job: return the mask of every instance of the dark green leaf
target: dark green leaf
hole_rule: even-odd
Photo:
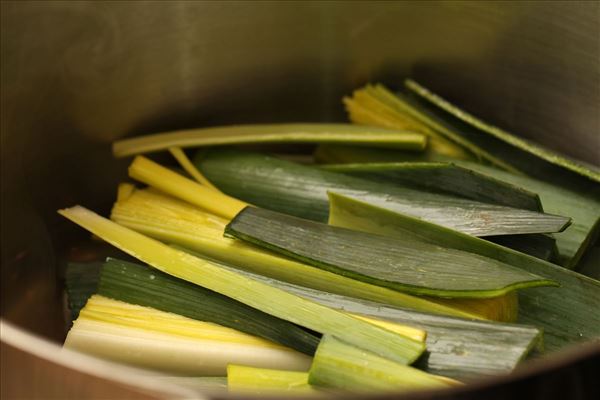
[[[563,229],[570,223],[568,218],[479,202],[453,196],[427,192],[397,185],[384,184],[289,162],[258,154],[228,150],[214,150],[196,158],[195,164],[217,187],[226,193],[254,205],[316,221],[326,221],[328,213],[327,190],[351,195],[392,210],[405,213],[477,236],[555,232]]]
[[[493,259],[408,238],[391,238],[332,226],[254,207],[247,207],[230,222],[225,229],[226,234],[326,270],[361,281],[410,293],[455,298],[485,298],[499,296],[518,288],[556,285],[553,281],[544,279]]]

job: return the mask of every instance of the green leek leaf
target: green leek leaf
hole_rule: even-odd
[[[413,80],[408,80],[404,83],[409,90],[443,113],[448,117],[446,121],[455,126],[461,136],[474,143],[481,149],[485,149],[496,154],[500,154],[502,158],[522,171],[531,174],[543,174],[548,178],[554,178],[548,175],[548,164],[559,167],[594,181],[600,182],[600,169],[590,164],[569,158],[505,131],[497,127],[487,123],[450,103]],[[457,126],[458,120],[464,124]],[[554,171],[555,167],[549,170]]]
[[[499,296],[519,288],[557,285],[552,281],[521,270],[493,259],[406,238],[391,238],[332,226],[254,207],[246,207],[226,227],[225,234],[268,249],[292,258],[329,271],[358,280],[404,292],[454,298],[482,298]]]
[[[314,358],[309,374],[308,383],[317,387],[321,386],[331,388],[364,392],[370,392],[374,390],[412,390],[430,388],[445,388],[453,385],[444,380],[412,367],[396,363],[359,348],[355,347],[329,335],[325,335],[321,341]]]
[[[150,307],[163,311],[181,315],[196,320],[211,322],[272,341],[310,355],[313,355],[319,341],[318,337],[293,324],[260,311],[227,297],[145,266],[115,259],[109,258],[102,268],[98,290],[99,295],[134,304]]]
[[[420,151],[424,149],[426,144],[426,136],[422,134],[408,131],[401,131],[381,128],[356,126],[351,124],[295,123],[291,124],[236,125],[185,130],[142,136],[120,140],[113,144],[113,152],[115,156],[122,157],[157,151],[166,150],[172,147],[192,147],[243,144],[272,143],[339,143],[397,148],[407,150]]]
[[[325,165],[321,168],[330,171],[351,174],[358,177],[389,183],[398,183],[450,194],[483,202],[536,211],[543,211],[542,205],[538,195],[522,188],[491,177],[450,163],[415,162],[413,163],[404,163],[401,168],[387,169],[381,164],[358,165],[352,164]]]
[[[212,183],[225,193],[254,205],[312,220],[325,222],[328,214],[327,191],[334,191],[360,197],[368,202],[411,215],[477,236],[485,236],[530,233],[544,233],[561,231],[570,223],[568,218],[479,202],[453,196],[427,192],[397,185],[384,184],[277,159],[259,154],[228,150],[212,150],[195,159],[194,163]]]

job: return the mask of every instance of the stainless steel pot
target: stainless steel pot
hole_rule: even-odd
[[[600,7],[597,2],[299,2],[200,2],[1,2],[1,109],[2,397],[130,397],[134,398],[187,397],[191,393],[166,385],[158,386],[150,379],[132,378],[134,371],[60,349],[66,326],[61,309],[60,256],[82,233],[55,216],[55,209],[77,203],[106,212],[116,183],[123,177],[125,162],[112,160],[109,145],[116,137],[184,127],[239,122],[344,120],[340,97],[368,81],[382,81],[393,86],[409,75],[489,120],[572,156],[598,164],[600,157]],[[523,390],[530,397],[549,398],[568,393],[581,396],[600,354],[599,346],[587,345],[524,367],[517,375],[434,396],[441,398],[496,398]]]

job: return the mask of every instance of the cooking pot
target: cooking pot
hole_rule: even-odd
[[[64,252],[87,237],[77,228],[57,216],[56,209],[78,203],[106,214],[114,196],[115,185],[125,176],[127,160],[113,160],[110,150],[111,141],[124,136],[220,123],[298,121],[344,121],[340,97],[370,80],[398,87],[404,77],[412,77],[479,116],[576,158],[598,164],[600,156],[600,5],[596,2],[293,2],[209,1],[187,2],[1,2],[1,96],[2,398],[185,398],[206,396],[171,384],[161,384],[141,371],[61,349],[67,325],[63,312],[62,263]],[[522,395],[532,399],[600,397],[592,391],[599,364],[599,344],[588,343],[524,364],[515,374],[444,392],[407,394],[405,398],[488,399]]]

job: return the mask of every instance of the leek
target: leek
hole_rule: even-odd
[[[408,364],[414,362],[425,349],[422,343],[397,334],[332,309],[243,276],[238,273],[226,270],[207,261],[179,251],[104,218],[80,206],[59,210],[60,214],[95,234],[104,240],[131,255],[166,273],[196,284],[227,296],[267,313],[324,334],[334,334],[350,343],[395,361]]]
[[[254,207],[248,207],[238,214],[226,227],[225,234],[237,238],[309,264],[347,277],[409,293],[458,298],[487,298],[503,295],[515,289],[543,286],[556,286],[555,282],[521,270],[493,259],[408,238],[391,238],[328,225]]]
[[[88,263],[81,263],[71,262],[67,264],[65,276],[65,285],[67,297],[67,304],[71,314],[71,320],[75,320],[79,315],[80,310],[84,307],[89,297],[93,294],[97,292],[98,285],[102,263],[98,262]]]
[[[398,109],[396,104],[390,104],[386,99],[381,96],[375,96],[363,90],[353,92],[353,97],[345,97],[343,101],[346,107],[350,121],[357,124],[371,126],[376,126],[394,129],[403,129],[424,133],[428,138],[428,144],[424,154],[443,154],[455,157],[469,159],[470,155],[464,148],[425,126]]]
[[[435,313],[469,318],[511,321],[517,317],[512,312],[507,314],[506,309],[515,309],[515,296],[502,297],[493,299],[446,299],[417,297],[351,279],[291,260],[242,242],[223,237],[223,233],[228,220],[209,214],[186,203],[172,198],[153,190],[134,190],[129,197],[121,199],[114,206],[110,216],[115,222],[165,242],[179,245],[196,251],[203,256],[284,281],[295,283],[321,290],[408,308]]]
[[[396,168],[390,168],[387,163],[353,164],[341,164],[323,165],[323,169],[392,184],[402,183],[426,188],[437,192],[448,193],[480,201],[536,211],[543,211],[542,205],[538,195],[498,179],[449,163],[407,162]],[[502,235],[495,237],[487,237],[486,239],[538,257],[549,261],[557,258],[558,250],[554,239],[548,235],[536,234],[538,235]]]
[[[191,180],[156,163],[142,156],[137,156],[129,168],[129,175],[133,178],[195,205],[217,215],[227,218],[231,218],[248,204],[209,188],[201,186]]]
[[[417,361],[416,366],[428,372],[462,380],[471,380],[483,376],[489,376],[510,372],[534,350],[541,350],[543,346],[542,331],[532,326],[478,321],[442,316],[393,307],[384,304],[338,295],[280,281],[246,272],[248,276],[262,281],[270,285],[330,307],[350,313],[356,316],[368,317],[370,321],[385,321],[394,323],[393,327],[410,325],[426,330],[427,355]]]
[[[149,267],[115,259],[108,259],[101,269],[98,293],[106,297],[181,315],[196,320],[211,322],[284,345],[306,354],[313,355],[320,338],[293,324],[252,308],[222,295],[173,277]]]
[[[441,154],[461,159],[470,159],[474,158],[484,160],[503,169],[510,171],[517,172],[517,170],[508,163],[495,155],[479,147],[467,138],[463,137],[462,132],[458,132],[442,123],[433,115],[414,104],[409,97],[399,94],[395,94],[382,85],[379,84],[375,85],[369,85],[353,92],[353,100],[367,104],[367,99],[371,99],[376,102],[383,104],[397,117],[410,121],[412,129],[427,134],[432,137],[444,138],[446,142],[450,142],[461,149],[467,154],[466,156],[457,151],[453,154],[438,147],[432,147],[429,153]],[[379,114],[381,110],[370,107],[374,113]],[[350,119],[354,118],[350,108]],[[375,123],[376,126],[385,126],[378,123]]]
[[[214,190],[218,191],[218,189],[200,173],[197,169],[191,162],[185,153],[181,148],[177,147],[169,147],[168,150],[172,155],[178,162],[183,169],[199,183],[208,187]]]
[[[545,164],[549,164],[582,176],[596,182],[600,182],[600,169],[592,165],[566,157],[487,123],[459,108],[412,80],[408,80],[404,83],[408,89],[438,110],[445,112],[447,116],[452,117],[466,125],[461,126],[460,131],[461,135],[476,143],[478,147],[491,150],[498,154],[505,154],[504,158],[510,163],[527,173],[537,173],[536,168],[543,170],[547,168]],[[470,129],[475,131],[470,134]],[[554,178],[552,175],[547,178]]]
[[[402,131],[372,127],[362,127],[349,124],[304,124],[281,124],[243,125],[202,128],[163,133],[131,138],[118,141],[113,144],[113,154],[117,157],[121,157],[157,151],[166,150],[171,147],[194,147],[239,144],[275,143],[340,143],[398,148],[407,150],[420,151],[424,149],[426,144],[426,136],[422,134],[408,131]]]
[[[277,394],[284,395],[306,395],[318,393],[319,392],[308,384],[308,372],[290,371],[260,368],[238,365],[229,365],[227,368],[227,385],[230,393],[250,395],[272,395]]]
[[[569,223],[569,218],[478,202],[454,196],[426,192],[398,185],[383,184],[273,158],[264,155],[231,150],[210,150],[194,160],[195,165],[223,192],[257,206],[312,220],[323,222],[327,221],[328,207],[327,190],[358,196],[366,201],[477,236],[554,232],[564,230]]]
[[[321,168],[331,171],[352,174],[356,176],[388,183],[399,183],[464,197],[478,201],[534,211],[543,211],[541,202],[537,194],[503,181],[450,163],[436,162],[408,162],[403,164],[401,169],[385,170],[385,164],[353,165],[342,164],[338,165],[325,165]]]
[[[226,366],[231,363],[238,363],[260,367],[280,368],[295,370],[305,370],[310,365],[311,359],[307,356],[277,344],[215,324],[193,320],[177,315],[105,298],[94,294],[88,301],[68,334],[64,345],[65,347],[120,362],[179,375],[222,376],[226,373]]]
[[[572,225],[562,233],[553,234],[556,239],[560,264],[570,269],[575,267],[589,245],[600,230],[600,196],[593,191],[583,192],[570,189],[521,175],[517,175],[479,164],[460,160],[450,161],[463,167],[535,192],[539,195],[546,212],[553,214],[567,215],[572,218]],[[345,173],[355,173],[363,169],[384,174],[404,168],[405,163],[396,161],[410,160],[412,162],[421,160],[406,153],[381,151],[375,149],[357,148],[346,146],[330,146],[318,149],[317,154],[320,161],[338,163],[364,163],[346,166]],[[364,164],[377,162],[371,165]]]
[[[462,251],[474,253],[501,261],[523,270],[560,283],[561,288],[531,288],[519,292],[520,313],[519,321],[531,325],[542,327],[545,333],[547,348],[552,350],[561,348],[573,343],[600,337],[600,315],[597,311],[600,307],[600,282],[544,261],[496,244],[430,223],[370,205],[359,200],[331,193],[331,224],[348,228],[395,237],[405,237],[409,235],[420,240],[439,244]]]
[[[409,366],[399,364],[364,350],[357,348],[329,335],[325,335],[319,345],[309,372],[308,382],[316,387],[320,386],[337,389],[368,392],[374,390],[385,390],[404,391],[420,389],[445,388],[458,384],[438,377]]]

